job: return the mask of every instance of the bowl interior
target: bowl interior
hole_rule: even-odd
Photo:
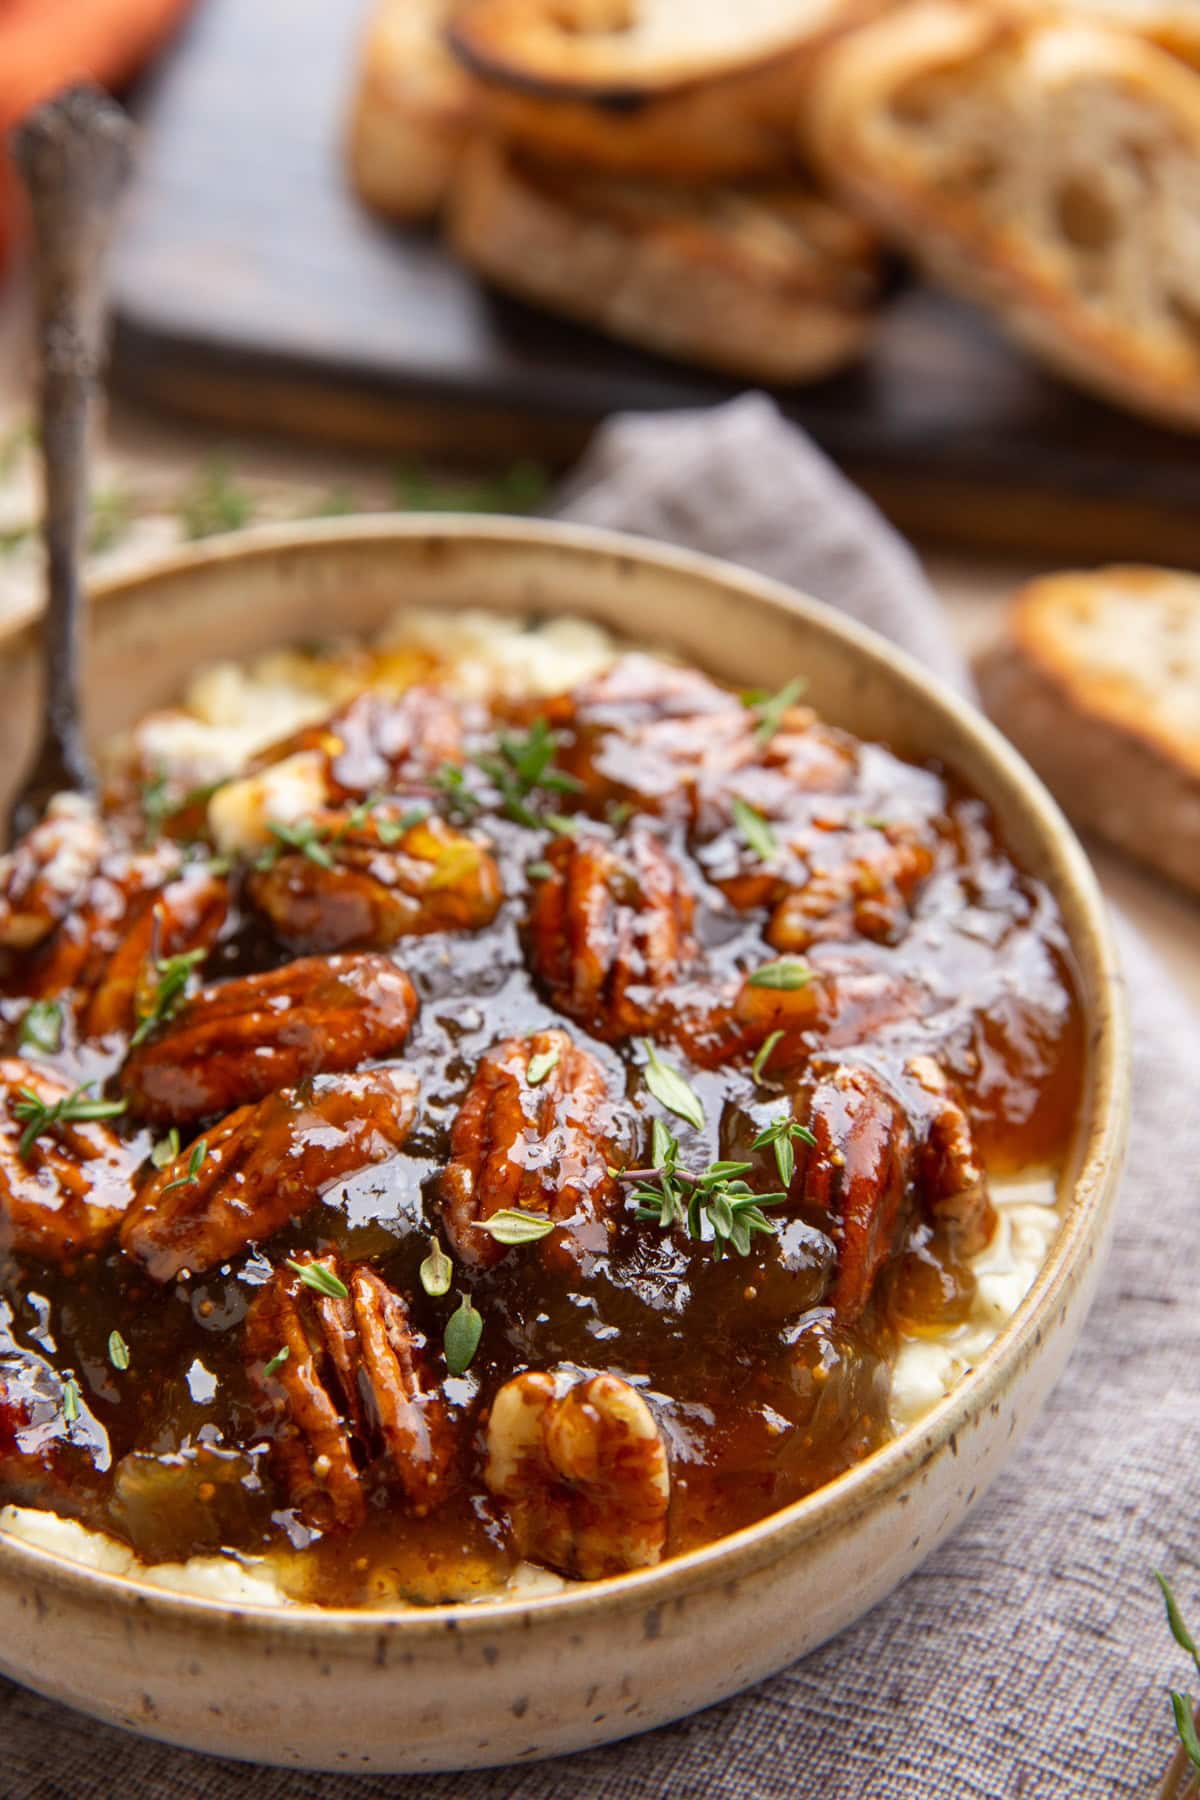
[[[1099,891],[1079,845],[1042,785],[984,719],[891,646],[833,611],[776,584],[707,559],[595,531],[520,521],[405,517],[270,528],[197,548],[96,592],[89,664],[90,728],[98,741],[176,698],[195,671],[216,660],[240,660],[282,645],[374,632],[406,605],[486,608],[513,615],[583,614],[634,642],[671,649],[733,685],[778,687],[797,674],[807,679],[807,696],[826,719],[916,758],[938,758],[989,803],[1018,862],[1052,888],[1067,923],[1087,1027],[1088,1059],[1078,1133],[1064,1188],[1064,1223],[1034,1289],[973,1374],[917,1427],[832,1485],[742,1533],[759,1557],[770,1554],[773,1533],[803,1521],[817,1531],[831,1506],[849,1506],[902,1466],[907,1438],[951,1435],[972,1406],[982,1406],[1049,1311],[1076,1258],[1100,1235],[1124,1132],[1128,1059],[1119,978]],[[33,738],[38,701],[36,641],[28,624],[0,636],[0,766],[4,804],[20,778]],[[588,1586],[634,1588],[674,1568],[722,1553],[723,1541],[659,1569]]]

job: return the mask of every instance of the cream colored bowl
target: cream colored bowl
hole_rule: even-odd
[[[216,657],[241,658],[282,643],[375,629],[402,603],[588,615],[627,637],[667,645],[736,685],[772,685],[803,672],[816,705],[833,721],[910,753],[942,757],[992,804],[1017,858],[1053,888],[1065,917],[1079,970],[1089,1045],[1083,1113],[1062,1228],[1030,1295],[977,1368],[921,1424],[818,1493],[735,1535],[664,1565],[529,1602],[392,1614],[242,1608],[150,1590],[0,1537],[0,1668],[14,1679],[105,1719],[169,1741],[228,1756],[331,1769],[434,1770],[545,1757],[647,1729],[720,1699],[803,1655],[868,1610],[952,1532],[998,1471],[1045,1398],[1083,1322],[1104,1253],[1127,1120],[1128,1052],[1120,983],[1097,886],[1077,842],[1036,777],[985,721],[883,641],[786,588],[706,559],[588,530],[521,522],[410,516],[264,531],[194,549],[96,595],[90,689],[97,738],[178,695],[191,672]],[[36,697],[34,636],[29,626],[0,637],[0,765],[12,785],[32,740]]]

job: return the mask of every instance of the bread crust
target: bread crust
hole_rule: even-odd
[[[796,162],[795,116],[804,75],[816,54],[833,38],[878,12],[888,0],[812,0],[780,7],[787,29],[716,49],[687,52],[688,33],[680,32],[678,52],[647,60],[621,54],[611,34],[570,33],[554,26],[555,10],[543,0],[475,0],[457,11],[448,34],[451,48],[476,81],[482,116],[499,135],[550,158],[565,156],[599,170],[683,182],[746,178],[785,170]],[[655,14],[665,0],[641,0]],[[588,55],[588,45],[604,45],[603,54]]]
[[[752,189],[712,189],[687,195],[660,185],[597,179],[535,167],[489,140],[475,141],[461,164],[446,216],[450,242],[464,261],[502,289],[660,354],[754,380],[790,383],[825,375],[859,354],[871,329],[881,273],[877,245],[867,229],[796,182]]]
[[[1057,575],[1030,583],[1015,596],[1007,641],[981,659],[977,672],[987,710],[1034,765],[1075,821],[1200,894],[1200,577],[1136,565]]]
[[[1200,75],[1151,43],[1100,26],[1024,17],[1019,6],[986,7],[963,0],[915,0],[828,51],[812,86],[807,126],[809,146],[835,188],[914,254],[939,280],[987,306],[1016,336],[1077,383],[1172,426],[1200,430],[1200,263],[1189,249],[1189,198],[1200,179]],[[1121,139],[1128,120],[1150,150]]]
[[[1129,32],[1143,38],[1200,69],[1200,8],[1191,0],[1020,0],[1023,9],[1032,16],[1044,18],[1049,14],[1061,14]]]
[[[355,190],[368,205],[400,221],[420,222],[437,216],[473,121],[474,101],[470,79],[449,54],[442,39],[454,0],[381,0],[371,17],[363,43],[347,129],[347,160]]]

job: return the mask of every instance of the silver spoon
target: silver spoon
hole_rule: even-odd
[[[33,765],[9,812],[10,842],[36,824],[56,792],[92,792],[95,780],[83,729],[80,655],[84,606],[80,574],[88,512],[88,437],[93,398],[103,364],[105,341],[104,269],[118,199],[132,164],[132,125],[121,109],[98,88],[83,84],[62,92],[33,111],[12,135],[12,156],[28,193],[34,230],[36,327],[40,364],[38,415],[45,487],[46,606],[42,625],[43,661],[42,738]]]

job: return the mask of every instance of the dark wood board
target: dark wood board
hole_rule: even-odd
[[[634,351],[485,291],[448,257],[434,236],[396,231],[359,208],[343,179],[339,137],[366,0],[205,0],[143,99],[143,165],[115,260],[115,379],[135,396],[233,427],[295,432],[412,455],[495,463],[532,453],[558,462],[574,454],[608,412],[708,405],[737,391],[734,385]],[[1127,555],[1200,566],[1200,441],[1155,430],[1074,392],[1030,364],[969,309],[914,284],[897,293],[870,357],[851,374],[777,395],[783,407],[915,534],[1078,558]]]

